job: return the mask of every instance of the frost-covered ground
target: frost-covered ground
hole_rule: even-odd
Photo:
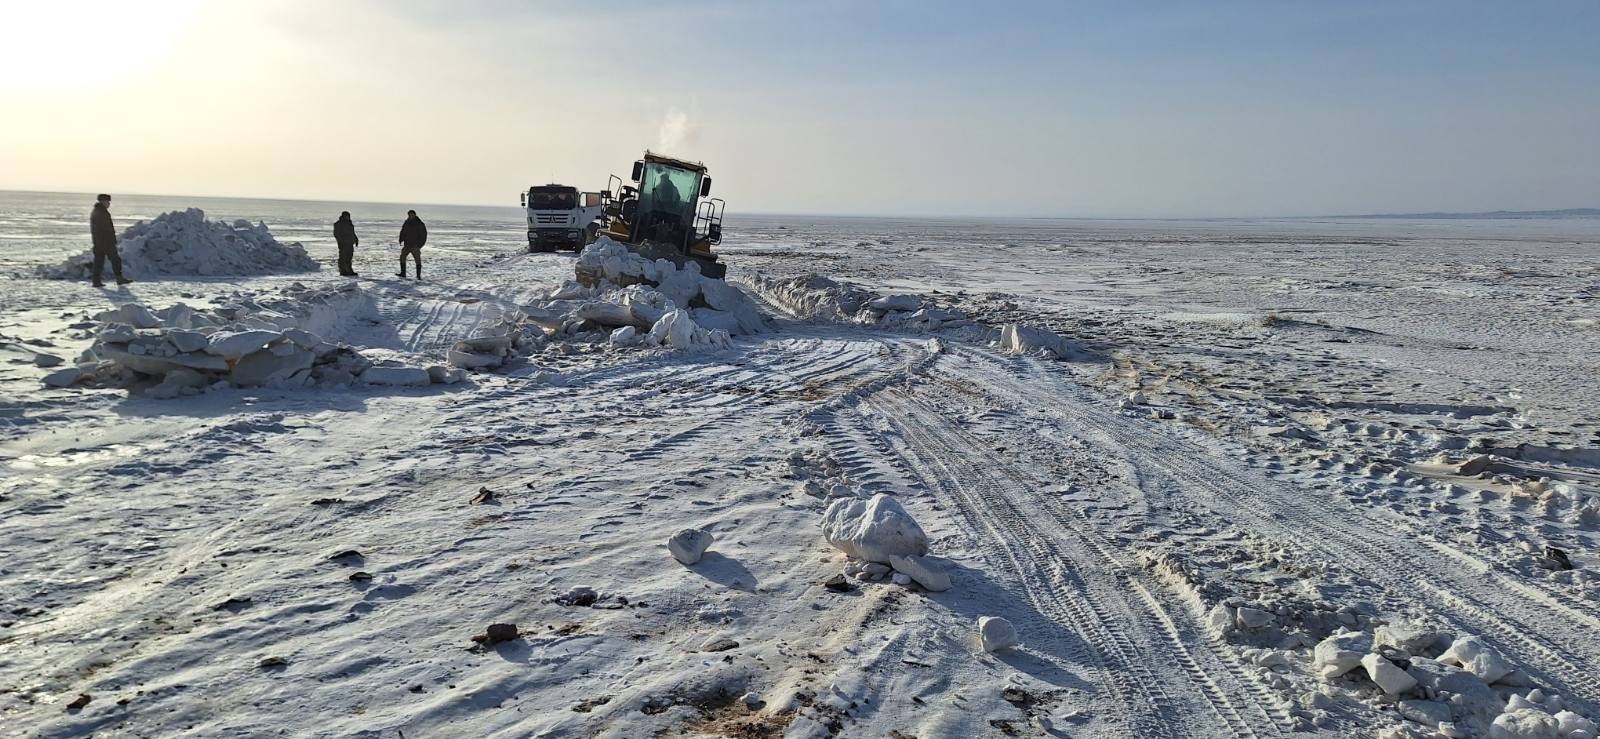
[[[772,327],[721,349],[681,352],[555,339],[519,366],[451,386],[223,389],[166,401],[109,390],[45,389],[35,353],[72,357],[90,344],[81,316],[134,301],[153,307],[342,282],[333,271],[234,279],[168,277],[107,291],[30,275],[86,247],[87,197],[0,194],[0,273],[0,323],[0,736],[132,735],[455,736],[1202,736],[1453,731],[1578,737],[1600,713],[1600,569],[1595,366],[1600,363],[1600,221],[981,222],[763,218],[728,224],[731,276],[766,306]],[[318,325],[326,339],[409,361],[433,359],[572,277],[571,255],[523,255],[517,210],[418,208],[431,227],[424,283],[398,281],[390,256],[403,207],[119,197],[117,223],[196,205],[218,218],[260,220],[331,267],[331,217],[351,209],[364,240],[356,265],[376,313]],[[830,499],[889,494],[920,526],[953,587],[940,593],[879,579],[823,538]],[[938,304],[934,321],[898,313],[865,325],[854,311],[817,318],[816,290],[778,287],[808,273]],[[998,328],[1010,324],[1059,333],[1070,362],[1002,351]],[[716,537],[703,559],[687,567],[668,554],[666,538],[690,526]],[[977,645],[977,618],[1009,619],[1022,645],[985,654]],[[516,623],[520,637],[484,648],[471,640],[493,623]]]

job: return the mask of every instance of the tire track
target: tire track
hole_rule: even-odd
[[[1298,491],[1232,464],[1220,464],[1210,449],[1154,424],[1139,424],[1108,409],[1081,388],[1036,368],[1024,368],[975,349],[962,352],[1003,370],[993,381],[1015,392],[1019,400],[1058,418],[1062,424],[1112,450],[1140,467],[1141,485],[1164,497],[1192,500],[1228,518],[1245,518],[1253,526],[1313,549],[1348,571],[1414,602],[1424,593],[1434,604],[1431,610],[1460,631],[1481,636],[1590,713],[1600,698],[1600,676],[1591,667],[1600,661],[1600,634],[1591,626],[1593,615],[1567,607],[1551,598],[1530,597],[1523,588],[1505,588],[1458,558],[1439,556],[1438,544],[1395,535],[1392,526],[1371,519],[1366,512]],[[978,384],[969,373],[954,376],[965,385]]]
[[[974,538],[989,560],[1018,577],[1031,602],[1042,617],[1077,634],[1083,643],[1074,656],[1096,669],[1103,684],[1132,724],[1133,736],[1187,736],[1189,727],[1175,723],[1168,717],[1178,715],[1178,703],[1155,673],[1143,650],[1114,624],[1128,622],[1131,615],[1124,603],[1115,618],[1095,590],[1111,589],[1104,583],[1091,583],[1088,578],[1104,574],[1075,566],[1081,559],[1061,549],[1062,539],[1039,529],[1029,517],[1015,507],[1001,484],[965,460],[971,449],[937,435],[943,421],[896,397],[870,397],[864,402],[885,416],[907,443],[906,455],[922,473],[926,484],[950,504],[978,534]]]

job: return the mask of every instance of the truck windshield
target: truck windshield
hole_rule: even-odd
[[[528,208],[538,210],[569,210],[577,207],[578,199],[578,193],[572,190],[546,191],[536,190],[530,190],[528,197]]]

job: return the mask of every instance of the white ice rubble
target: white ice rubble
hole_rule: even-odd
[[[877,295],[858,287],[841,283],[819,275],[809,275],[784,279],[771,278],[754,272],[746,278],[749,285],[768,300],[800,318],[815,320],[834,320],[910,331],[927,332],[978,326],[967,315],[957,310],[942,308],[923,296],[906,294]]]
[[[414,386],[461,381],[465,374],[458,370],[375,363],[350,346],[325,340],[314,330],[335,331],[345,324],[376,312],[373,298],[354,284],[315,289],[296,284],[271,296],[238,296],[214,308],[195,308],[181,302],[157,311],[133,302],[92,316],[94,342],[74,365],[46,375],[43,382],[56,388],[79,384],[128,388],[153,398],[170,398],[196,394],[215,386],[340,386],[359,382],[375,385]]]
[[[961,311],[938,306],[933,300],[920,295],[902,294],[880,295],[815,274],[781,279],[754,273],[746,278],[751,287],[771,302],[801,318],[813,320],[835,320],[907,331],[932,332],[947,330],[972,329],[1003,351],[1014,354],[1028,354],[1063,360],[1083,359],[1089,354],[1066,338],[1049,330],[1009,322],[996,329],[977,322]]]
[[[649,260],[604,237],[580,252],[575,270],[587,276],[592,286],[570,281],[548,293],[540,303],[523,306],[480,335],[457,343],[447,356],[451,366],[471,370],[495,369],[551,340],[583,341],[620,347],[658,347],[676,350],[716,349],[731,345],[732,336],[766,331],[766,318],[744,292],[727,282],[703,276],[696,262],[681,267],[665,259]]]
[[[1561,697],[1536,688],[1527,689],[1528,681],[1500,653],[1475,636],[1463,636],[1450,640],[1440,632],[1410,624],[1403,623],[1380,626],[1373,632],[1345,630],[1326,637],[1313,649],[1312,668],[1325,681],[1342,686],[1349,675],[1360,675],[1396,706],[1401,717],[1445,736],[1486,736],[1508,739],[1595,739],[1595,722],[1567,708]],[[1318,700],[1302,700],[1306,705],[1321,708],[1331,707],[1334,693],[1307,694]]]
[[[1021,642],[1014,627],[1007,619],[1000,617],[982,616],[977,621],[979,642],[981,649],[985,652],[992,652],[1016,646]]]
[[[148,221],[138,221],[121,234],[119,249],[126,276],[135,278],[165,276],[244,276],[317,271],[320,267],[299,242],[286,244],[277,241],[263,222],[254,224],[242,219],[229,224],[206,219],[203,210],[192,208],[186,210],[166,212]],[[36,268],[37,276],[49,279],[86,279],[91,276],[92,252],[83,252],[60,263]]]
[[[823,518],[823,533],[828,542],[851,557],[867,562],[890,564],[893,556],[920,556],[928,554],[928,538],[917,523],[898,501],[886,494],[879,493],[869,499],[853,498],[839,499],[830,504]]]
[[[670,537],[667,543],[667,547],[672,556],[682,564],[691,566],[698,563],[715,539],[712,533],[703,530],[692,528],[687,528],[679,531]]]

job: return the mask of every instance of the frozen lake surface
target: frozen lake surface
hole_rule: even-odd
[[[350,209],[362,239],[355,265],[376,313],[330,324],[328,339],[407,361],[440,361],[451,345],[533,305],[573,276],[571,254],[527,254],[519,209],[414,206],[430,226],[423,283],[397,279],[394,240],[407,206],[118,196],[117,226],[194,206],[214,219],[264,221],[280,241],[303,243],[322,271],[259,277],[160,278],[106,291],[33,274],[87,248],[90,195],[0,194],[0,736],[832,736],[1244,736],[1437,731],[1442,720],[1475,737],[1518,721],[1581,733],[1600,712],[1600,389],[1600,219],[1135,221],[730,217],[721,251],[732,278],[770,313],[771,328],[717,350],[673,353],[558,335],[522,368],[424,388],[226,388],[166,401],[110,389],[45,388],[38,354],[72,360],[93,341],[87,317],[131,301],[158,308],[337,284],[330,223]],[[822,536],[823,513],[837,500],[888,494],[919,524],[950,590],[894,583],[887,568],[851,562]],[[796,300],[821,294],[773,287],[811,274],[944,312],[934,324],[905,314],[800,316]],[[1006,351],[1005,326],[1053,332],[1070,358]],[[666,538],[687,526],[714,533],[711,551],[691,567],[668,556]],[[989,654],[976,646],[980,616],[1009,619],[1022,644]],[[470,640],[492,623],[517,623],[521,637],[483,649]],[[1340,669],[1339,649],[1374,663]],[[1451,662],[1479,644],[1492,656]]]

